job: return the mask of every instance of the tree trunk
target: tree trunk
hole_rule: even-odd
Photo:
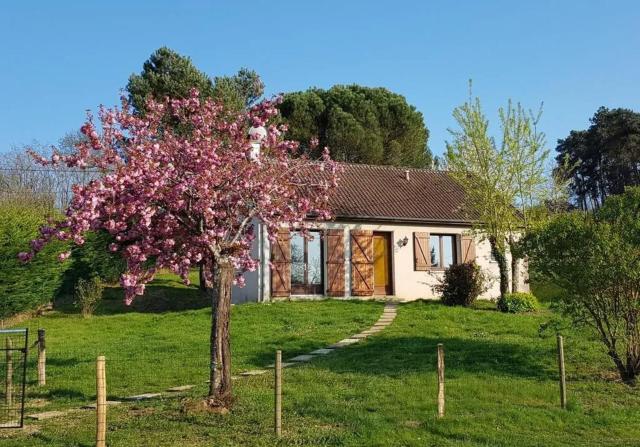
[[[502,298],[509,293],[509,281],[508,268],[506,258],[504,251],[499,248],[495,239],[496,238],[490,238],[489,241],[491,246],[491,250],[494,257],[497,262],[499,267],[500,277],[500,294]]]
[[[509,236],[509,242],[511,258],[511,292],[516,293],[514,292],[519,292],[519,279],[520,275],[519,264],[519,258],[515,255],[516,250],[514,249],[515,243],[513,236]]]
[[[511,270],[512,272],[511,283],[512,281],[511,288],[512,293],[519,292],[519,280],[520,274],[519,263],[519,259],[512,254],[511,257]]]
[[[624,363],[618,354],[615,348],[610,348],[608,354],[612,359],[618,370],[621,380],[625,383],[632,386],[636,385],[636,380],[638,373],[637,369],[633,367],[632,363],[628,357],[627,364]]]
[[[202,262],[199,265],[199,287],[200,291],[205,292],[210,290],[213,288],[213,284],[206,277],[204,273],[205,266]]]
[[[217,286],[217,294],[212,294],[212,322],[210,344],[210,360],[211,364],[209,393],[207,400],[208,406],[227,409],[232,402],[231,365],[230,338],[229,330],[232,286],[234,274],[234,267],[229,259],[218,259],[216,264],[217,272],[216,278]]]

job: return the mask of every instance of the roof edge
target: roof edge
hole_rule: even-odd
[[[358,221],[381,222],[404,223],[438,224],[453,225],[472,226],[476,222],[475,220],[459,219],[454,220],[450,219],[430,219],[418,218],[396,217],[371,216],[335,215],[335,221]]]

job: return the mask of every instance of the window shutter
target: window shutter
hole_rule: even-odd
[[[345,268],[344,245],[344,229],[330,229],[326,231],[327,245],[327,274],[328,278],[327,285],[327,294],[334,297],[345,296]]]
[[[429,240],[429,233],[425,232],[413,232],[414,246],[414,267],[415,271],[428,271],[430,263]]]
[[[351,287],[353,296],[372,296],[374,291],[373,258],[373,232],[370,230],[352,230],[350,234],[351,242]]]
[[[461,240],[462,263],[472,262],[476,260],[475,245],[473,236],[469,235],[462,235]]]
[[[289,297],[291,293],[291,260],[290,233],[288,229],[280,229],[275,240],[271,245],[271,261],[272,265],[271,272],[271,293],[273,297]]]

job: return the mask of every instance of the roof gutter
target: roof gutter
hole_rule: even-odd
[[[403,223],[416,224],[414,223],[449,225],[458,225],[471,226],[478,221],[461,219],[456,220],[446,219],[433,219],[417,218],[397,217],[375,216],[358,216],[336,215],[335,220],[338,221],[357,221],[380,222]]]

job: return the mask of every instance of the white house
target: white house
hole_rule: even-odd
[[[403,301],[437,298],[433,288],[449,264],[474,260],[489,275],[492,284],[482,298],[499,297],[499,266],[492,258],[489,242],[470,234],[474,218],[463,210],[464,191],[446,172],[429,170],[355,164],[344,164],[337,190],[331,202],[335,215],[335,221],[318,224],[312,240],[306,240],[297,233],[281,230],[276,244],[270,244],[263,227],[258,230],[253,255],[260,261],[258,270],[246,274],[246,285],[233,291],[233,302],[268,301],[285,298],[342,297],[390,297]],[[521,265],[520,290],[527,290],[527,269]]]

